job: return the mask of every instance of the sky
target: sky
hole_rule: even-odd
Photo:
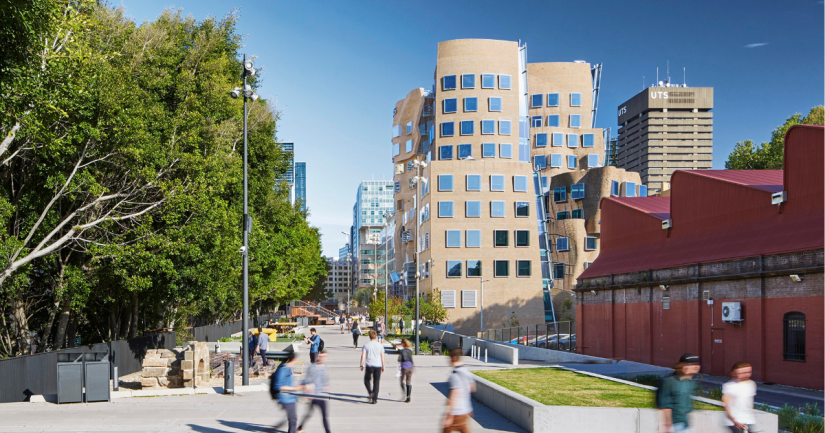
[[[256,56],[256,67],[263,67],[260,96],[273,102],[282,115],[278,127],[277,140],[295,143],[295,160],[307,162],[307,203],[310,223],[321,230],[324,255],[334,257],[347,240],[342,231],[349,232],[358,184],[363,180],[392,180],[391,143],[392,112],[396,102],[417,87],[432,87],[438,41],[474,38],[526,41],[528,62],[561,62],[579,60],[603,64],[597,127],[617,129],[617,106],[653,83],[659,67],[659,81],[664,79],[668,61],[673,82],[682,83],[684,70],[688,86],[714,87],[714,169],[721,169],[736,142],[749,139],[758,143],[769,141],[771,131],[796,112],[807,113],[812,106],[824,104],[823,1],[655,1],[429,1],[308,1],[122,0],[120,4],[137,23],[153,20],[167,8],[180,9],[200,20],[208,16],[221,17],[238,8],[237,32],[245,36],[242,52]]]

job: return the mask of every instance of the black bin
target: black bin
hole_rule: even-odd
[[[224,394],[234,394],[234,364],[232,360],[228,359],[224,361]]]

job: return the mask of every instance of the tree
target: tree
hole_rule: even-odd
[[[433,323],[438,324],[446,321],[447,317],[446,309],[443,306],[441,300],[441,293],[438,288],[434,288],[432,291],[426,294],[425,302],[419,302],[419,309],[422,316],[426,319],[428,323]]]
[[[784,147],[784,138],[787,131],[791,126],[799,124],[813,124],[822,125],[825,121],[825,108],[821,105],[812,108],[807,116],[803,118],[801,114],[797,113],[789,117],[784,124],[778,127],[772,132],[771,141],[757,146],[751,140],[739,141],[729,156],[725,165],[725,169],[742,170],[779,170],[783,169]]]
[[[314,302],[319,302],[330,298],[334,296],[333,292],[326,289],[326,283],[329,271],[333,268],[328,263],[326,257],[323,258],[324,268],[324,272],[320,272],[312,289],[304,295],[303,299]]]

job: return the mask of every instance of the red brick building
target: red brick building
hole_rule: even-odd
[[[753,364],[755,380],[823,390],[823,315],[823,272],[825,168],[825,135],[821,126],[793,126],[786,134],[784,169],[756,171],[712,170],[676,171],[671,178],[671,197],[609,197],[601,201],[601,255],[580,277],[576,290],[578,352],[583,354],[628,360],[671,367],[684,352],[701,355],[703,373],[725,376],[736,361],[747,360]]]

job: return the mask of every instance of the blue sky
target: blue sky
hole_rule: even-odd
[[[349,230],[359,180],[391,179],[391,126],[393,105],[413,88],[432,86],[438,41],[465,38],[524,40],[528,45],[528,62],[584,60],[604,64],[597,127],[616,127],[616,107],[642,89],[643,77],[648,86],[655,78],[657,65],[661,81],[669,60],[672,80],[681,83],[685,67],[688,86],[714,87],[714,168],[721,169],[737,140],[769,141],[770,132],[792,114],[823,103],[823,1],[698,1],[694,2],[586,1],[324,1],[188,1],[122,0],[126,13],[138,22],[155,19],[166,7],[181,8],[198,19],[228,14],[232,8],[240,7],[238,32],[246,35],[244,52],[257,56],[256,65],[264,67],[261,96],[274,102],[283,115],[278,128],[278,140],[296,142],[295,160],[307,162],[307,192],[311,223],[321,229],[324,254],[334,257],[346,240],[340,232]]]

